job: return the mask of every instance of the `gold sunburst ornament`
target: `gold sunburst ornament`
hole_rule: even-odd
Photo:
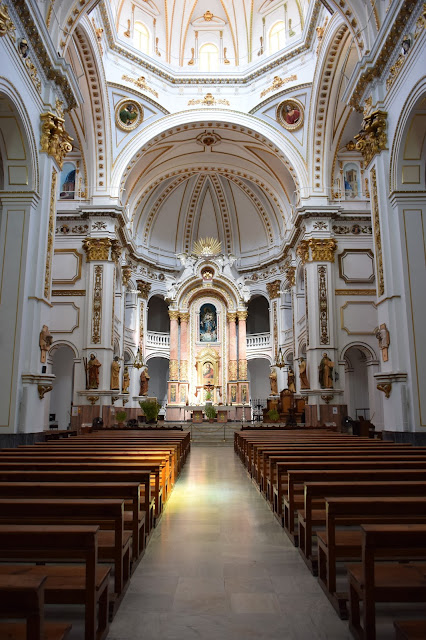
[[[196,241],[193,246],[193,253],[198,256],[209,256],[218,255],[221,251],[221,241],[215,238],[211,237],[205,237],[207,238],[202,238]]]

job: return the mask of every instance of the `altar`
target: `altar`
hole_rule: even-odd
[[[226,423],[236,418],[230,416],[230,412],[235,413],[236,407],[232,405],[217,405],[219,406],[212,405],[217,413],[217,422],[222,423]],[[195,405],[193,406],[186,406],[185,409],[192,412],[192,423],[202,423],[204,419],[205,412],[204,411],[204,406]]]

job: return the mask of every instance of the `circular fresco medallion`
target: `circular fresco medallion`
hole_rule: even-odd
[[[303,125],[304,119],[304,106],[300,101],[293,99],[287,99],[278,104],[276,111],[276,119],[285,129],[294,131],[298,129]]]
[[[115,121],[117,126],[124,131],[130,131],[135,129],[143,121],[144,113],[142,105],[131,99],[123,99],[115,106]]]

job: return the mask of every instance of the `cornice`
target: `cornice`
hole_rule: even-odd
[[[305,83],[291,86],[270,96],[263,101],[259,103],[248,112],[251,115],[255,115],[256,112],[269,104],[282,97],[289,94],[294,93],[295,90],[300,91],[304,89],[308,89],[312,87],[312,82],[307,82],[309,83]]]
[[[48,80],[52,80],[61,91],[67,103],[67,110],[73,109],[83,102],[83,98],[74,75],[71,67],[62,57],[58,55],[54,47],[45,23],[36,4],[37,3],[28,3],[27,0],[10,0],[19,18],[34,52]]]
[[[172,85],[238,85],[243,86],[248,85],[261,76],[307,52],[310,48],[315,35],[315,27],[322,4],[319,0],[315,0],[309,21],[305,26],[304,43],[276,59],[245,75],[223,76],[185,76],[178,77],[149,62],[140,56],[134,54],[117,44],[114,38],[113,29],[103,0],[98,4],[109,47],[114,53],[122,56],[131,62],[140,66],[140,68],[151,73],[163,81],[168,82]]]
[[[136,95],[139,100],[142,96],[144,101],[150,104],[154,107],[160,111],[165,115],[170,115],[171,112],[169,111],[160,104],[148,96],[142,91],[139,91],[137,88],[131,87],[125,84],[121,84],[112,82],[107,82],[107,86],[113,88],[117,89],[121,91],[125,88],[127,92],[132,92]]]

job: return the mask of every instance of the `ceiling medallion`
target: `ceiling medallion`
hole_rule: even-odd
[[[202,133],[196,137],[196,142],[202,146],[206,147],[212,147],[215,145],[220,143],[222,139],[218,134],[213,131],[208,131],[206,130]]]
[[[205,237],[207,238],[202,238],[196,241],[193,246],[193,253],[198,256],[209,256],[218,255],[222,251],[221,245],[221,241],[215,238],[211,237]]]
[[[214,16],[213,13],[211,13],[208,9],[203,16],[204,20],[207,22],[213,21],[212,20]]]
[[[293,98],[287,99],[278,104],[276,111],[276,118],[280,125],[286,129],[292,131],[299,129],[303,125],[304,119],[304,107],[301,102]]]
[[[144,113],[143,107],[137,102],[131,99],[123,99],[118,102],[115,108],[115,122],[117,127],[124,131],[131,131],[137,128],[141,123],[143,121]]]

